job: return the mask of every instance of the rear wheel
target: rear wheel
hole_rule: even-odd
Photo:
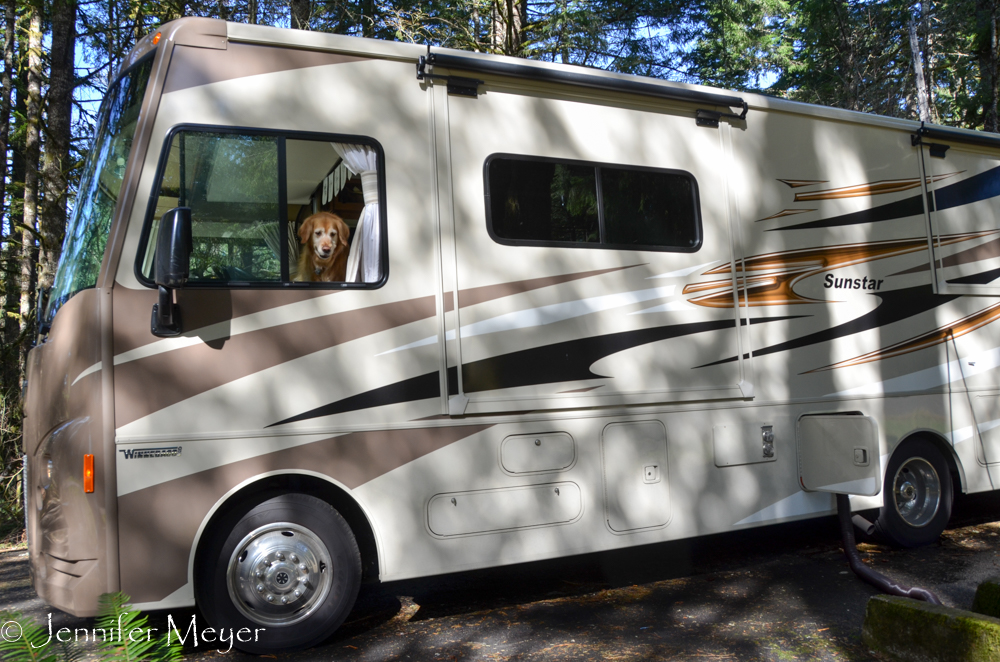
[[[348,615],[358,594],[361,574],[360,554],[354,537],[344,518],[326,502],[301,494],[285,494],[270,499],[249,510],[227,530],[221,530],[207,540],[203,553],[199,555],[200,566],[196,581],[197,600],[202,612],[214,627],[234,632],[233,644],[244,651],[256,653],[303,648],[318,644],[332,634]]]
[[[876,531],[891,544],[902,547],[917,547],[935,542],[944,530],[950,518],[953,497],[951,476],[947,462],[941,451],[932,443],[924,439],[913,439],[905,442],[897,448],[888,464],[883,483],[883,504],[876,522]]]

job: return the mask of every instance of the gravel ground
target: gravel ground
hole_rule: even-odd
[[[835,518],[821,519],[615,552],[426,579],[365,586],[348,621],[332,639],[308,651],[263,657],[286,660],[642,660],[685,659],[736,660],[876,660],[859,639],[866,602],[876,591],[850,574],[842,552]],[[870,542],[858,545],[867,563],[899,582],[920,585],[936,592],[946,605],[968,609],[979,581],[1000,573],[1000,493],[958,498],[951,527],[937,544],[916,550],[896,550]],[[0,611],[17,609],[44,623],[51,613],[54,627],[92,627],[91,620],[72,617],[44,606],[29,584],[24,550],[0,551]],[[226,653],[188,643],[185,660],[261,660],[232,650]],[[176,610],[171,613],[175,623],[206,622],[194,611]],[[167,613],[151,613],[153,627],[165,628]]]

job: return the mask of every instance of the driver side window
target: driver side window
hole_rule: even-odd
[[[150,283],[157,226],[164,213],[176,207],[190,207],[192,219],[192,245],[189,286],[307,286],[311,283],[378,285],[385,271],[382,235],[380,149],[373,141],[266,133],[184,129],[173,134],[163,163],[137,267],[142,279]]]

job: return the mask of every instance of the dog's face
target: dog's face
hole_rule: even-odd
[[[348,243],[349,228],[339,216],[325,212],[320,212],[309,217],[304,221],[298,232],[302,244],[310,246],[312,253],[318,261],[325,262],[329,261],[334,255],[347,247]]]

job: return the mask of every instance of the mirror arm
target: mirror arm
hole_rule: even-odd
[[[160,285],[158,289],[158,303],[152,307],[151,331],[156,337],[173,337],[181,334],[180,313],[179,307],[173,301],[173,289]]]

